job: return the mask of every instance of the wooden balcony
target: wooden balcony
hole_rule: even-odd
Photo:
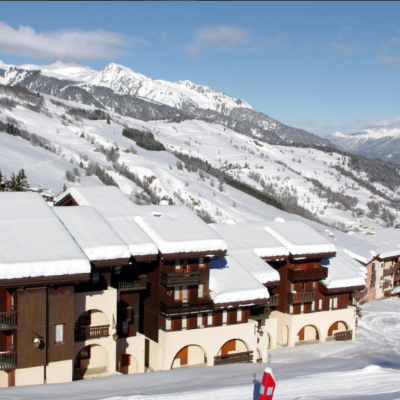
[[[180,286],[184,285],[187,286],[200,285],[200,271],[190,271],[188,272],[175,272],[171,273],[161,272],[161,284],[167,288],[171,288],[176,286]]]
[[[75,326],[75,341],[84,341],[90,339],[105,337],[109,337],[109,325],[105,325],[101,326]]]
[[[195,304],[187,303],[188,304],[180,303],[170,303],[160,302],[160,310],[161,314],[168,316],[194,314],[211,312],[213,311],[213,307],[211,302],[207,303],[199,303]]]
[[[384,280],[382,285],[383,289],[387,289],[387,288],[391,287],[392,284],[391,281],[388,280]]]
[[[287,292],[287,302],[291,303],[292,304],[297,304],[311,302],[315,300],[316,296],[316,292],[317,291],[313,290],[312,291],[294,292]]]
[[[10,352],[6,353],[0,353],[0,371],[8,371],[13,370],[17,368],[17,353],[15,352]]]
[[[328,268],[322,267],[321,268],[305,269],[288,269],[287,272],[287,276],[290,281],[294,282],[310,280],[319,280],[326,279],[328,275]]]
[[[132,291],[143,290],[147,288],[147,276],[145,275],[140,275],[139,277],[133,278],[128,278],[128,279],[124,281],[120,281],[118,284],[118,288],[121,292],[126,291]]]
[[[394,275],[394,282],[399,281],[400,281],[400,270],[397,270]]]
[[[279,305],[279,294],[274,294],[276,295],[271,295],[269,299],[268,304],[271,307],[275,307]]]
[[[396,264],[392,265],[392,266],[388,268],[383,270],[383,276],[387,276],[395,273],[398,269],[398,265]]]
[[[253,352],[251,351],[246,351],[248,352],[243,352],[232,354],[223,355],[214,357],[214,365],[222,365],[240,363],[252,363],[253,361]]]
[[[16,329],[17,327],[17,312],[15,311],[11,311],[9,312],[4,312],[0,313],[0,331],[11,330]]]
[[[353,335],[353,331],[351,330],[346,331],[338,332],[333,335],[335,340],[338,341],[347,341],[352,340]]]

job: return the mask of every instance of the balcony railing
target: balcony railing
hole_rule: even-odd
[[[251,351],[246,351],[248,352],[243,352],[237,353],[218,356],[214,356],[214,365],[222,365],[238,363],[252,363],[253,361],[253,352]]]
[[[309,280],[319,280],[326,279],[328,275],[328,269],[324,267],[320,267],[322,268],[304,269],[288,269],[287,272],[287,276],[289,280],[293,282]]]
[[[17,328],[17,313],[16,311],[12,311],[10,312],[4,312],[0,313],[0,331],[8,330],[12,330]]]
[[[212,303],[182,304],[177,304],[161,302],[160,307],[160,312],[163,314],[168,316],[175,315],[196,314],[201,313],[212,312],[213,310]]]
[[[17,353],[15,352],[10,352],[6,353],[0,353],[0,370],[7,371],[12,370],[17,368]]]
[[[383,289],[386,289],[390,287],[391,285],[391,281],[387,280],[384,280],[383,285],[382,284]]]
[[[400,270],[397,270],[394,275],[394,282],[399,281],[400,281]]]
[[[287,301],[292,304],[297,304],[311,302],[315,300],[316,295],[316,291],[314,290],[312,291],[292,292],[287,292]]]
[[[270,307],[274,307],[279,305],[279,294],[275,294],[275,295],[270,296],[268,304]]]
[[[196,285],[200,285],[200,271],[190,271],[188,272],[175,272],[171,273],[161,272],[161,284],[166,287],[169,288],[177,286],[186,285],[184,286]]]
[[[346,331],[338,332],[333,335],[335,340],[338,341],[345,341],[352,340],[353,335],[353,331],[352,330],[348,330]]]
[[[398,265],[396,264],[394,265],[389,268],[383,270],[383,276],[387,276],[392,274],[396,272],[398,269]]]
[[[90,339],[105,337],[109,337],[109,325],[103,325],[101,326],[76,326],[75,329],[75,341],[84,341]]]
[[[120,281],[118,285],[118,289],[121,291],[133,291],[146,289],[147,285],[147,276],[145,275],[141,275],[137,278],[132,278],[128,279],[125,281]]]

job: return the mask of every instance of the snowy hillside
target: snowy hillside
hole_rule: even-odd
[[[380,301],[368,302],[362,309],[362,317],[356,329],[356,342],[333,342],[310,344],[289,348],[281,348],[270,352],[272,359],[271,365],[277,385],[273,400],[367,400],[394,400],[400,398],[400,358],[400,300],[395,297]],[[128,375],[117,375],[91,380],[63,384],[43,385],[7,388],[2,389],[2,400],[39,399],[53,399],[66,400],[70,398],[92,400],[187,400],[219,400],[223,399],[238,400],[257,400],[263,371],[266,364],[236,364],[206,368],[188,368],[177,370]]]
[[[400,163],[400,129],[396,127],[381,127],[372,127],[361,132],[352,134],[348,134],[337,132],[329,136],[329,140],[336,145],[343,148],[368,157],[374,157],[393,162]]]
[[[85,186],[102,184],[96,176],[107,176],[113,179],[122,191],[142,203],[156,203],[162,199],[187,205],[195,210],[207,220],[220,222],[232,219],[238,221],[254,221],[282,216],[287,219],[295,218],[248,195],[220,181],[218,177],[201,169],[198,162],[183,163],[173,153],[197,158],[238,181],[285,202],[287,210],[307,216],[316,217],[326,223],[355,230],[365,229],[386,224],[380,217],[380,210],[391,212],[394,218],[393,223],[397,223],[398,215],[389,202],[359,183],[369,179],[362,173],[351,172],[358,182],[351,177],[343,176],[336,168],[349,169],[347,157],[334,153],[325,153],[312,149],[270,145],[243,135],[221,125],[194,120],[180,122],[160,121],[145,122],[110,112],[107,118],[93,119],[95,108],[43,95],[30,94],[24,90],[4,87],[0,89],[0,119],[3,123],[3,130],[0,134],[1,150],[0,169],[6,177],[24,167],[31,186],[52,189],[55,194],[61,193],[63,186]],[[146,151],[121,133],[126,126],[154,134],[155,139],[163,143],[167,151]],[[8,123],[27,133],[29,137],[14,136],[6,133]],[[374,185],[387,198],[397,198],[397,194],[379,184]],[[372,219],[363,216],[371,212],[371,202],[379,204]]]

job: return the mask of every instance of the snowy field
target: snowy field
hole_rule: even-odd
[[[400,399],[400,299],[390,298],[380,301],[370,302],[363,306],[362,318],[358,323],[356,343],[344,342],[330,342],[318,344],[306,344],[293,348],[281,348],[270,352],[272,359],[271,366],[278,385],[273,400],[367,400],[393,400]],[[123,400],[220,400],[224,399],[237,400],[257,400],[259,387],[265,364],[236,364],[225,366],[205,368],[189,368],[180,370],[131,375],[118,375],[86,381],[80,381],[68,384],[58,384],[1,389],[1,400],[39,399]]]

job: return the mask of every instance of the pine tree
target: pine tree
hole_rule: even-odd
[[[4,192],[5,190],[5,182],[3,182],[3,176],[1,170],[0,171],[0,192]]]
[[[106,122],[107,120],[107,124],[110,124],[110,117],[107,113]]]
[[[30,187],[29,183],[28,183],[26,174],[25,173],[24,169],[21,169],[16,176],[14,172],[11,175],[10,180],[5,183],[6,192],[7,191],[15,192],[24,191],[28,191]]]

